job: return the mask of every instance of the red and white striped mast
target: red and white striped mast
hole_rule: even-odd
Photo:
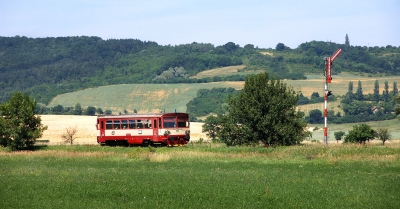
[[[330,57],[325,57],[325,76],[324,95],[324,142],[327,146],[328,142],[328,129],[327,125],[328,109],[328,95],[329,97],[332,93],[328,89],[328,84],[331,83],[332,78],[331,75],[331,69],[333,61],[337,58],[342,51],[340,48]]]

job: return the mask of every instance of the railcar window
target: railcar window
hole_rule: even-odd
[[[137,127],[138,129],[142,129],[143,127],[143,125],[142,120],[137,120]]]
[[[118,120],[114,120],[114,129],[120,129],[120,121]]]
[[[145,128],[151,128],[152,127],[151,124],[151,120],[144,120],[144,124]]]
[[[112,129],[112,121],[106,121],[106,129]]]
[[[135,129],[136,127],[136,121],[134,120],[129,120],[129,128],[131,129]]]
[[[188,127],[188,126],[186,122],[178,122],[178,127]]]
[[[184,118],[178,118],[178,127],[188,127],[189,126],[189,122]]]
[[[121,123],[122,121],[121,126],[122,124],[122,129],[127,129],[128,127],[128,121],[126,120],[122,120]]]
[[[176,126],[176,118],[169,117],[165,117],[167,118],[164,118],[163,127],[166,128],[175,128]]]

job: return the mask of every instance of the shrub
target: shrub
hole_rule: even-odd
[[[374,130],[369,126],[365,124],[360,124],[362,125],[357,125],[353,126],[353,129],[349,131],[349,134],[345,137],[344,142],[347,143],[354,143],[356,142],[361,143],[365,143],[368,139],[368,141],[374,139],[374,138],[376,135],[376,131]]]
[[[75,126],[76,127],[72,127],[66,128],[66,133],[63,133],[61,136],[62,140],[66,143],[70,143],[72,145],[74,141],[76,138],[74,137],[77,132],[77,127]]]

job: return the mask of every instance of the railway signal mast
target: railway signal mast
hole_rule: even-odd
[[[330,57],[325,57],[325,76],[324,95],[324,142],[326,146],[328,143],[328,136],[327,138],[328,132],[327,122],[328,112],[328,95],[329,97],[332,93],[332,92],[328,90],[328,84],[331,83],[332,80],[331,71],[333,61],[337,58],[342,51],[340,48]]]

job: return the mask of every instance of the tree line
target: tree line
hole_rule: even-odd
[[[89,116],[100,115],[108,115],[117,114],[121,115],[122,114],[137,113],[136,109],[130,112],[126,109],[122,112],[114,113],[109,109],[104,110],[100,107],[89,106],[86,108],[82,108],[81,104],[77,103],[74,107],[65,107],[59,104],[53,107],[48,107],[42,104],[36,103],[35,110],[34,109],[35,114],[44,115],[52,114],[53,115],[85,115]]]

